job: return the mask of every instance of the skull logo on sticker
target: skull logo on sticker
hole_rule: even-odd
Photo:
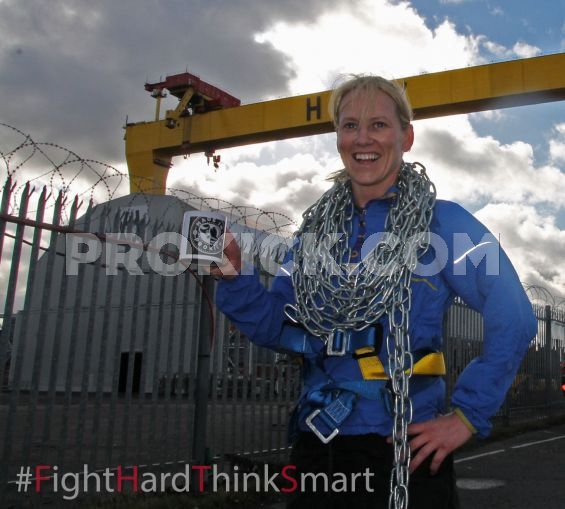
[[[217,255],[222,252],[223,244],[223,240],[222,236],[224,233],[225,222],[218,218],[203,216],[191,217],[191,222],[189,228],[189,239],[192,247],[196,253],[212,255]]]

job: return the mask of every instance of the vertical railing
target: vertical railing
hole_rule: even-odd
[[[556,323],[563,324],[563,313],[558,313],[555,308],[547,305],[541,306],[535,305],[534,310],[538,319],[538,334],[531,344],[520,367],[516,378],[507,395],[504,405],[497,416],[502,419],[502,423],[506,425],[518,420],[538,420],[549,416],[554,411],[565,413],[564,401],[559,385],[559,362],[565,355],[563,348],[554,336],[552,325]],[[444,327],[444,349],[448,371],[446,379],[448,403],[456,378],[472,358],[479,356],[482,350],[482,328],[480,315],[461,303],[457,301],[448,311]]]
[[[25,186],[21,196],[18,218],[20,220],[16,225],[7,289],[4,311],[4,319],[8,318],[8,325],[6,334],[9,338],[12,333],[11,329],[18,278],[21,274],[20,269],[25,230],[25,222],[28,210],[29,200],[33,191],[28,182]],[[20,342],[12,345],[12,362],[15,357],[14,376],[14,381],[8,402],[8,416],[14,415],[21,410],[18,406],[19,402],[20,390],[18,382],[21,376],[24,351],[24,344]],[[30,396],[28,400],[26,424],[24,434],[25,438],[22,449],[22,459],[28,459],[33,435],[33,422],[36,405],[36,393],[31,385]],[[2,456],[2,470],[8,463],[7,458],[9,458],[15,441],[17,432],[14,419],[8,418],[5,429],[4,450]],[[40,205],[38,212],[40,220],[44,208]],[[34,369],[32,376],[32,385],[37,376]],[[32,283],[36,272],[32,270]],[[25,300],[29,301],[30,296],[26,293]],[[34,234],[34,238],[37,242],[38,236]],[[36,255],[38,250],[33,249]],[[26,327],[28,322],[22,325]],[[10,187],[6,185],[5,190]]]

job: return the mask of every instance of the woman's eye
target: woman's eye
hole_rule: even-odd
[[[382,121],[378,121],[374,123],[374,126],[377,128],[382,128],[386,126],[386,124]]]
[[[342,128],[347,129],[355,129],[356,127],[356,123],[351,121],[349,121],[343,123]]]

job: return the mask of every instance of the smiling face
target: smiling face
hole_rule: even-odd
[[[412,124],[402,127],[395,101],[386,93],[381,90],[365,91],[352,90],[343,97],[340,103],[337,121],[337,147],[347,174],[351,180],[355,203],[363,208],[369,200],[383,197],[387,191],[396,181],[400,168],[404,152],[410,150],[414,138]]]

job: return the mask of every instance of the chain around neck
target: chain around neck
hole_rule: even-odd
[[[286,312],[290,319],[300,323],[313,334],[323,336],[337,329],[348,329],[361,330],[374,323],[391,308],[391,298],[400,285],[409,285],[409,272],[415,268],[418,258],[425,252],[428,242],[428,231],[436,195],[434,186],[427,176],[423,164],[402,162],[397,183],[398,195],[392,200],[385,227],[379,240],[359,263],[352,264],[351,240],[354,205],[350,179],[337,181],[322,197],[304,212],[302,224],[297,233],[298,240],[293,248],[294,269],[292,274],[296,301],[295,306],[287,306]]]

